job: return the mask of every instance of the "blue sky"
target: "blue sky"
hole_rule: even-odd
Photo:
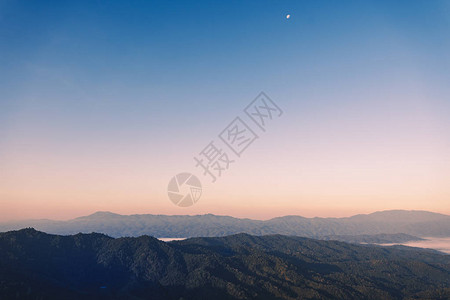
[[[335,163],[339,155],[331,149],[341,149],[349,157],[375,157],[386,162],[386,153],[397,153],[398,157],[411,157],[410,161],[420,161],[417,172],[422,172],[425,157],[434,157],[425,179],[431,182],[437,176],[441,182],[449,177],[436,166],[448,163],[450,95],[450,5],[448,1],[302,1],[109,1],[0,1],[0,162],[3,166],[4,204],[17,214],[26,203],[38,203],[49,196],[65,198],[61,191],[49,191],[52,180],[62,180],[58,173],[62,165],[85,163],[92,172],[105,166],[100,163],[105,157],[121,166],[117,172],[139,167],[143,179],[167,181],[168,175],[190,167],[193,154],[218,133],[250,101],[263,89],[286,111],[286,115],[249,160],[245,177],[252,176],[253,167],[275,155],[295,159],[310,144]],[[138,198],[127,212],[153,209],[145,198],[158,199],[158,211],[174,212],[160,208],[169,204],[157,182],[158,188],[139,187],[139,196],[124,193],[123,199]],[[419,194],[439,200],[429,208],[448,212],[448,188],[425,185]],[[67,170],[68,189],[82,190],[86,189],[80,170]],[[270,166],[297,176],[282,159]],[[293,201],[302,195],[291,194],[286,199],[286,209],[294,207]],[[84,206],[80,195],[78,211],[84,212],[95,208]],[[44,174],[49,182],[36,183],[36,174]],[[22,190],[48,193],[32,198]],[[113,182],[99,175],[91,180],[105,181],[105,188]],[[222,210],[205,204],[204,212]],[[109,209],[107,200],[94,207]],[[428,208],[418,200],[412,208]],[[374,204],[360,210],[380,209]],[[405,207],[400,199],[395,207]],[[354,206],[350,202],[342,211]],[[369,152],[380,146],[380,152]],[[429,145],[424,151],[418,145]],[[280,149],[291,149],[282,155]],[[122,190],[131,191],[131,187],[124,186]],[[236,181],[243,180],[235,173]],[[53,168],[56,173],[46,174]]]

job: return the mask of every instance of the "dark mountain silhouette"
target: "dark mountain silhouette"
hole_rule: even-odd
[[[108,212],[98,212],[91,215],[66,221],[36,220],[4,223],[0,225],[0,231],[15,230],[28,227],[33,227],[44,232],[56,234],[69,234],[99,232],[115,237],[148,235],[160,237],[224,236],[239,233],[247,233],[255,235],[276,234],[293,235],[318,238],[339,235],[353,235],[395,234],[402,233],[419,237],[450,237],[450,216],[423,211],[405,211],[399,210],[377,212],[366,215],[358,215],[346,218],[308,218],[297,216],[284,216],[265,221],[235,218],[227,216],[217,216],[212,214],[191,216],[183,215],[176,216],[158,215],[121,215]]]
[[[166,243],[149,236],[116,239],[97,233],[66,236],[51,235],[31,229],[0,233],[0,299],[337,299],[396,299],[405,298],[448,299],[450,295],[450,256],[412,248],[397,249],[392,247],[354,245],[337,241],[326,241],[278,235],[254,236],[243,234],[212,238],[194,238],[181,241]]]

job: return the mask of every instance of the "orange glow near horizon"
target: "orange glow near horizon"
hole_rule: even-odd
[[[330,112],[323,112],[321,118],[329,119],[329,123],[315,126],[314,115],[294,128],[290,124],[296,123],[296,116],[287,115],[250,149],[214,184],[195,167],[192,157],[205,142],[199,139],[194,141],[180,140],[186,146],[182,149],[174,148],[174,141],[164,137],[156,143],[142,142],[123,144],[116,148],[111,146],[114,141],[89,141],[90,148],[84,149],[79,145],[67,147],[50,138],[33,140],[27,147],[18,140],[10,140],[10,149],[0,158],[0,221],[35,218],[67,219],[90,214],[96,211],[109,211],[122,214],[151,214],[188,215],[209,213],[257,219],[266,219],[284,215],[299,215],[307,217],[340,217],[391,209],[425,210],[450,214],[450,144],[441,136],[442,125],[428,122],[419,123],[409,115],[386,121],[381,126],[373,120],[383,117],[380,112],[368,111],[366,116],[360,115],[353,119],[327,116]],[[192,207],[180,208],[170,202],[166,193],[167,184],[172,176],[185,170],[196,174],[203,183],[203,194],[199,202]],[[434,119],[422,112],[414,111],[418,118]]]

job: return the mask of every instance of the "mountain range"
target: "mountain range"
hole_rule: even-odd
[[[108,212],[100,212],[66,221],[42,220],[34,220],[0,223],[0,231],[15,230],[28,227],[32,227],[47,233],[67,235],[71,234],[96,232],[105,234],[112,237],[135,237],[143,235],[178,238],[223,236],[241,233],[256,235],[279,234],[318,238],[326,238],[332,236],[340,236],[342,240],[347,236],[357,236],[387,234],[395,235],[400,233],[418,237],[450,237],[450,216],[441,214],[424,211],[391,210],[343,218],[307,218],[299,216],[285,216],[263,221],[208,214],[191,216],[187,215],[154,215],[150,214],[132,215],[121,215]],[[388,239],[383,242],[397,242]]]
[[[0,234],[0,299],[218,299],[424,299],[450,299],[450,256],[435,252],[406,247],[384,247],[369,245],[357,245],[336,241],[326,241],[300,237],[277,235],[256,236],[240,234],[223,237],[190,238],[182,241],[164,242],[149,236],[115,238],[96,233],[64,236],[48,234],[30,228]]]

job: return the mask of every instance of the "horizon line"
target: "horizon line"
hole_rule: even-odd
[[[357,216],[366,215],[364,216],[371,215],[376,213],[389,212],[423,212],[436,214],[446,216],[450,216],[450,214],[426,210],[404,209],[389,209],[385,210],[379,210],[368,213],[361,213],[352,215],[345,217],[321,217],[317,216],[313,217],[307,217],[300,215],[281,215],[276,217],[265,219],[258,219],[246,217],[237,217],[230,215],[223,215],[210,213],[198,214],[153,214],[149,213],[139,214],[123,214],[117,213],[110,211],[96,211],[90,214],[78,216],[73,218],[65,219],[57,220],[59,219],[40,218],[20,219],[4,221],[0,221],[0,223],[9,223],[31,221],[46,221],[65,222],[82,218],[93,216],[97,214],[108,214],[118,216],[157,216],[178,217],[187,216],[191,217],[202,216],[206,216],[208,215],[220,217],[229,217],[237,219],[245,220],[246,219],[256,221],[268,221],[279,218],[290,217],[299,217],[307,219],[313,219],[317,218],[322,219],[342,219],[351,218]]]

